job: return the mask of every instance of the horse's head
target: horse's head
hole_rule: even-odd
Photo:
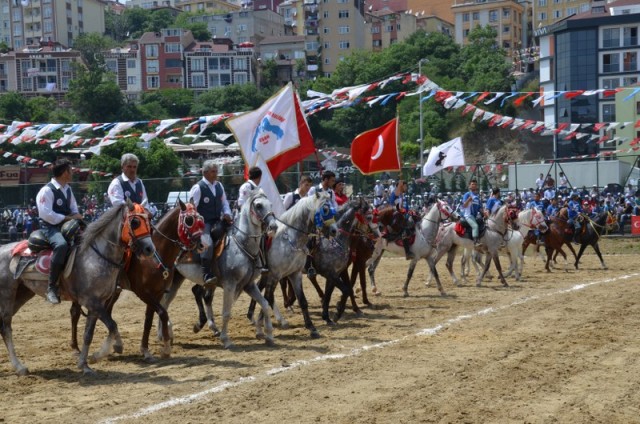
[[[272,236],[277,230],[277,222],[272,211],[272,205],[265,194],[261,189],[252,194],[243,208],[243,212],[248,209],[249,218],[253,224],[260,227],[262,231],[267,233],[267,235]]]
[[[531,214],[530,223],[529,227],[534,228],[532,229],[537,229],[543,233],[548,230],[548,226],[545,219],[544,215],[537,209],[533,207]]]
[[[205,227],[204,219],[197,211],[195,206],[191,203],[186,204],[179,200],[180,211],[178,219],[178,239],[185,249],[192,250],[200,247],[201,240]]]
[[[337,212],[331,205],[328,201],[319,206],[314,215],[314,222],[317,229],[322,232],[326,235],[331,237],[335,237],[337,235],[338,229],[336,225],[336,221],[335,217]]]
[[[616,215],[610,211],[608,211],[604,214],[606,215],[605,222],[605,227],[606,231],[610,232],[619,230],[618,220]]]
[[[131,247],[136,254],[149,257],[155,253],[155,247],[151,238],[151,225],[147,211],[142,206],[127,199],[127,206],[124,210],[121,237],[121,242],[125,245]]]
[[[440,220],[452,219],[456,220],[456,213],[452,209],[448,203],[444,201],[438,199],[433,207],[437,208]]]

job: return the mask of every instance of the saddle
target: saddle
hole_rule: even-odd
[[[12,258],[9,265],[9,270],[13,275],[14,279],[18,279],[24,272],[33,272],[35,275],[29,278],[47,280],[50,269],[52,250],[48,249],[37,253],[32,252],[27,244],[27,240],[23,240],[16,245],[12,251]],[[66,279],[70,276],[75,259],[76,251],[76,246],[72,246],[66,259],[63,275]]]
[[[455,225],[455,231],[459,237],[473,239],[471,226],[464,219],[458,220]],[[478,236],[480,239],[486,231],[486,227],[484,219],[477,219],[478,227],[479,227]]]
[[[407,238],[409,242],[409,246],[411,246],[415,243],[416,234],[414,233],[408,237]],[[402,237],[400,237],[394,240],[390,240],[392,241],[397,245],[401,247],[403,247],[403,242],[404,238]]]

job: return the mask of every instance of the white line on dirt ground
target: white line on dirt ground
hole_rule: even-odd
[[[268,370],[264,374],[240,378],[233,382],[225,381],[205,390],[152,405],[132,413],[104,419],[100,424],[108,424],[124,420],[140,418],[168,408],[198,401],[207,396],[221,392],[231,388],[256,381],[262,377],[268,377],[290,371],[300,367],[307,366],[330,360],[338,360],[359,355],[370,350],[383,348],[397,344],[406,339],[417,336],[429,336],[434,335],[446,328],[463,321],[504,310],[516,306],[544,298],[579,291],[594,285],[614,282],[640,276],[640,272],[603,280],[575,285],[569,288],[542,295],[531,296],[518,299],[508,305],[483,309],[469,314],[461,315],[430,328],[423,329],[414,334],[405,336],[399,339],[368,345],[353,349],[346,353],[322,355],[308,360],[299,360],[291,363],[284,367],[278,367]]]

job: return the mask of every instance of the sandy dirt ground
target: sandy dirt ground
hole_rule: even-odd
[[[80,422],[273,423],[627,423],[640,422],[640,274],[637,253],[640,239],[603,242],[608,270],[602,270],[594,252],[588,249],[580,270],[545,272],[542,263],[528,256],[522,281],[509,280],[510,288],[502,288],[494,278],[479,288],[472,282],[457,288],[442,274],[447,297],[441,297],[434,286],[424,287],[427,274],[426,263],[420,262],[409,289],[411,297],[403,298],[401,289],[408,263],[402,258],[385,256],[377,273],[382,296],[372,297],[374,307],[364,309],[366,317],[357,319],[349,309],[337,326],[328,328],[320,319],[320,303],[310,285],[306,287],[314,321],[323,337],[311,340],[297,311],[288,315],[292,329],[275,328],[276,347],[268,347],[254,337],[254,330],[244,316],[248,300],[242,295],[235,306],[230,334],[236,347],[225,351],[209,331],[191,332],[196,315],[190,289],[185,286],[170,309],[175,335],[172,358],[147,364],[138,352],[143,320],[143,304],[131,293],[125,292],[113,312],[125,343],[125,352],[93,365],[96,375],[84,376],[76,367],[76,358],[69,349],[68,304],[54,306],[37,297],[27,304],[14,318],[14,336],[18,354],[30,371],[27,377],[16,377],[3,346],[0,350],[0,423]],[[100,323],[94,341],[94,351],[107,333]],[[158,354],[160,346],[154,339],[151,350]],[[221,295],[213,303],[219,312]],[[441,274],[446,273],[443,263],[438,265]]]

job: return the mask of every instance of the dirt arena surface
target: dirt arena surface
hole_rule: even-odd
[[[448,297],[441,297],[434,286],[425,287],[426,263],[420,262],[409,289],[411,297],[403,298],[401,288],[408,264],[403,258],[385,257],[377,273],[382,296],[371,298],[376,307],[364,309],[366,317],[357,319],[349,309],[337,327],[328,328],[320,319],[320,303],[310,285],[305,286],[312,309],[312,317],[323,338],[311,341],[298,312],[288,315],[292,329],[275,329],[276,347],[268,347],[254,337],[254,331],[244,316],[248,302],[243,294],[235,306],[230,332],[236,348],[225,351],[208,330],[195,335],[191,330],[196,314],[190,289],[186,284],[169,311],[174,325],[175,338],[172,358],[147,364],[139,353],[144,307],[133,294],[125,291],[114,311],[125,345],[125,352],[93,365],[96,376],[84,376],[76,367],[76,357],[69,351],[69,304],[51,306],[42,298],[33,299],[14,317],[14,337],[18,354],[31,373],[25,377],[15,376],[3,345],[0,351],[0,423],[174,422],[179,423],[423,423],[640,423],[640,275],[639,262],[640,239],[604,240],[603,244],[608,270],[602,270],[593,251],[588,249],[580,270],[545,272],[542,263],[528,256],[521,283],[509,278],[510,288],[502,288],[495,279],[486,281],[481,289],[471,282],[462,287],[453,286],[442,263],[438,265]],[[107,334],[99,323],[92,352]],[[152,341],[152,352],[159,353],[159,343]],[[219,312],[221,295],[213,304]]]

